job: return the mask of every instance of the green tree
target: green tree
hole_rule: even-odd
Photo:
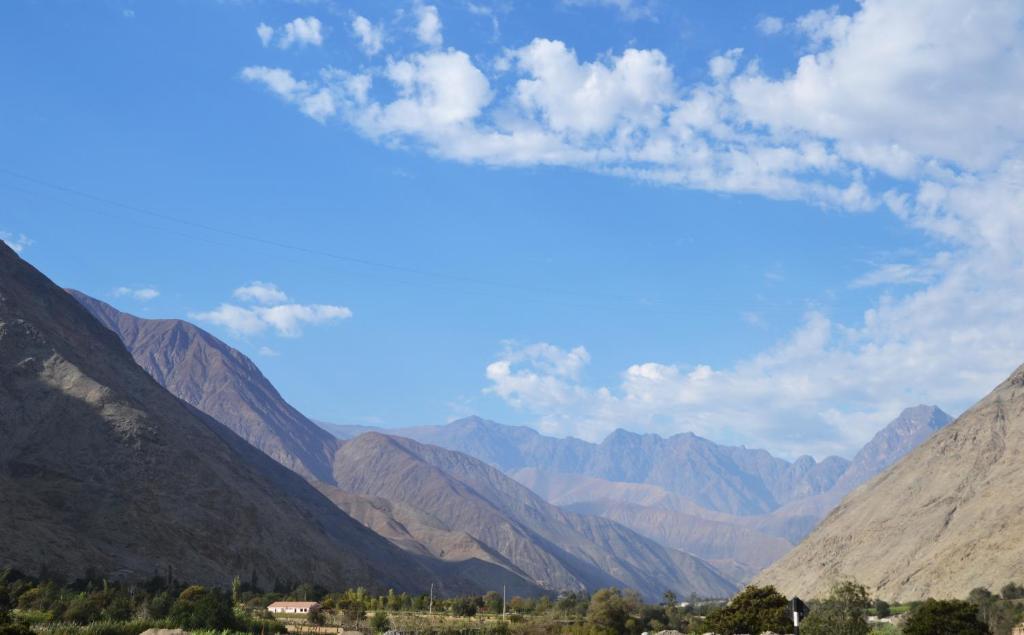
[[[873,604],[875,611],[876,616],[880,618],[885,618],[891,616],[891,607],[889,603],[881,599],[875,599]]]
[[[502,609],[502,595],[494,591],[488,591],[483,597],[484,606],[489,613],[496,614],[500,613]]]
[[[999,597],[993,594],[986,588],[982,587],[978,587],[970,591],[968,597],[968,601],[976,607],[979,619],[988,624],[992,624],[992,618],[995,612]]]
[[[606,588],[597,591],[591,598],[586,619],[589,624],[598,628],[605,629],[618,633],[632,632],[635,628],[630,628],[627,623],[632,619],[633,614],[640,609],[640,599],[634,594],[623,594],[618,588]],[[632,626],[636,626],[635,619]]]
[[[779,633],[792,633],[793,628],[789,614],[789,600],[770,585],[762,587],[751,585],[730,600],[728,604],[711,612],[705,622],[706,630],[722,635],[734,635],[744,633],[761,633],[767,631]]]
[[[236,575],[233,579],[231,587],[232,600],[233,604],[237,605],[241,603],[241,582],[240,577]]]
[[[376,633],[387,632],[391,627],[390,620],[386,612],[380,611],[376,611],[370,621],[370,628]]]
[[[220,630],[229,629],[233,626],[235,621],[230,599],[226,594],[216,589],[209,589],[196,585],[185,589],[171,607],[169,618],[175,625],[187,630],[212,629]]]
[[[471,617],[476,615],[478,607],[477,603],[472,597],[461,597],[453,600],[450,606],[453,615],[463,617]]]
[[[903,635],[990,635],[989,627],[977,616],[977,608],[972,603],[956,600],[939,600],[929,599],[912,610],[903,628]]]
[[[867,635],[870,630],[867,621],[867,613],[871,603],[867,590],[861,585],[848,581],[837,584],[832,588],[829,598],[814,605],[810,613],[801,623],[801,632],[807,635]]]
[[[1004,600],[1015,600],[1024,598],[1024,586],[1011,582],[1002,587],[1001,591],[1001,595]]]

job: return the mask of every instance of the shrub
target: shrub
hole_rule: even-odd
[[[801,631],[807,635],[867,635],[870,629],[867,623],[867,611],[871,604],[866,588],[853,582],[843,582],[833,587],[829,598],[816,604],[801,625]]]
[[[232,628],[235,624],[235,618],[229,596],[216,589],[207,589],[201,586],[192,586],[184,590],[171,608],[169,617],[172,623],[186,630],[207,629],[213,629],[222,630]]]
[[[370,621],[370,628],[377,633],[388,631],[391,627],[388,615],[382,611],[376,611]]]
[[[968,602],[953,600],[939,600],[929,599],[914,609],[910,614],[903,628],[904,635],[989,635],[990,631],[985,623],[978,618],[976,607]]]
[[[711,612],[705,622],[706,630],[723,635],[735,635],[741,633],[761,633],[767,631],[778,633],[791,633],[793,628],[788,611],[789,601],[772,586],[759,587],[751,585],[730,600],[728,604]]]

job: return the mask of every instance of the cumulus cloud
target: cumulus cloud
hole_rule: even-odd
[[[336,305],[310,304],[306,305],[288,302],[288,296],[272,283],[254,282],[234,290],[233,297],[250,305],[245,307],[230,303],[223,303],[210,311],[191,313],[193,319],[225,327],[236,334],[245,335],[256,335],[270,330],[283,337],[297,337],[301,335],[303,326],[329,323],[350,318],[353,314],[349,308]]]
[[[24,234],[15,234],[4,231],[0,231],[0,239],[9,247],[17,253],[21,254],[24,250],[34,242]]]
[[[277,28],[262,22],[256,27],[256,33],[263,47],[270,46],[276,35],[277,39],[277,46],[282,49],[288,49],[296,45],[301,47],[312,46],[321,46],[324,40],[323,25],[318,18],[310,16],[297,18]]]
[[[870,266],[849,284],[860,289],[882,288],[875,304],[858,319],[839,320],[815,311],[773,348],[719,368],[694,360],[637,360],[610,386],[591,385],[582,378],[587,354],[541,346],[507,350],[485,370],[492,393],[533,414],[551,431],[593,437],[618,425],[643,425],[666,432],[689,429],[781,450],[849,451],[909,403],[931,402],[956,411],[980,396],[1024,359],[1024,332],[1017,328],[1024,291],[1024,123],[1024,4],[1010,0],[863,0],[847,15],[836,9],[813,11],[790,23],[802,41],[791,66],[771,75],[739,47],[709,58],[703,80],[683,81],[663,52],[638,46],[584,60],[564,41],[539,38],[502,52],[493,67],[479,67],[467,53],[452,48],[392,58],[376,69],[332,69],[298,80],[285,70],[256,67],[250,77],[319,121],[336,118],[380,143],[417,148],[446,159],[500,166],[560,165],[649,182],[720,192],[740,192],[846,210],[888,212],[929,237],[936,248],[917,262],[886,262]],[[566,368],[551,360],[575,358]]]
[[[773,16],[766,16],[758,20],[757,27],[760,32],[765,35],[773,35],[782,31],[784,27],[784,22],[781,18]]]
[[[112,294],[116,297],[130,297],[142,301],[148,301],[154,299],[160,295],[157,289],[149,287],[129,287],[123,286],[115,289]]]
[[[255,29],[263,47],[267,47],[271,43],[274,33],[273,27],[261,22]]]
[[[375,26],[372,22],[363,16],[357,15],[353,20],[351,25],[353,32],[357,37],[364,52],[368,55],[372,56],[380,52],[383,46],[383,31],[380,26]]]
[[[435,6],[417,2],[414,7],[414,11],[417,19],[416,34],[419,41],[429,46],[436,47],[440,47],[443,42],[442,29],[442,22],[438,11]]]
[[[288,300],[288,296],[273,283],[255,281],[247,285],[234,289],[233,296],[237,299],[263,305],[268,305],[284,303]]]

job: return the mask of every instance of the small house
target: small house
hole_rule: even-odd
[[[298,601],[280,601],[270,604],[267,608],[268,611],[275,614],[303,614],[316,613],[320,608],[320,604],[316,602]]]

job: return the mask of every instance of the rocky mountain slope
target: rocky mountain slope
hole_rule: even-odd
[[[335,477],[340,489],[397,503],[417,510],[447,530],[465,532],[546,588],[583,590],[611,586],[637,589],[650,598],[657,598],[667,589],[709,597],[726,597],[735,587],[698,558],[664,547],[604,518],[577,514],[559,509],[494,468],[464,454],[398,437],[369,433],[344,443],[335,459]],[[423,539],[433,555],[444,556],[442,551],[450,546]],[[432,535],[417,529],[412,532],[419,536]]]
[[[136,364],[116,336],[94,319],[80,304],[0,242],[0,439],[0,564],[37,574],[43,570],[75,577],[91,571],[109,578],[142,579],[172,568],[177,579],[225,585],[236,575],[268,585],[275,580],[309,581],[337,587],[361,584],[420,592],[439,576],[427,568],[430,560],[409,555],[347,516],[298,476],[254,449],[227,428],[168,393]]]
[[[326,482],[331,482],[331,462],[337,443],[332,435],[312,422],[287,403],[249,358],[197,326],[181,320],[161,319],[142,319],[121,312],[109,305],[75,290],[68,291],[99,320],[119,336],[138,364],[170,392],[229,427],[237,434],[279,462],[302,475]]]
[[[1024,369],[1020,368],[985,398],[885,472],[854,491],[794,550],[758,577],[760,581],[773,583],[786,593],[813,597],[823,594],[835,579],[855,578],[880,597],[903,601],[935,597],[964,598],[973,587],[999,588],[1010,580],[1019,580],[1024,569],[1024,533],[1019,526],[1024,513]]]
[[[530,592],[538,585],[549,589],[633,586],[655,597],[666,589],[720,596],[728,593],[733,586],[698,559],[665,548],[615,523],[561,512],[498,471],[462,454],[418,445],[416,453],[379,435],[367,435],[342,444],[289,406],[247,357],[195,326],[176,320],[145,320],[124,313],[80,293],[71,293],[122,338],[138,362],[173,393],[221,420],[284,465],[295,468],[341,508],[400,547],[416,555],[437,557],[459,566],[460,573]],[[481,481],[468,479],[464,473],[487,474],[489,496],[481,496]],[[443,456],[446,460],[429,463],[425,458]],[[501,506],[488,498],[504,496]],[[323,456],[330,456],[329,468],[324,467]]]

